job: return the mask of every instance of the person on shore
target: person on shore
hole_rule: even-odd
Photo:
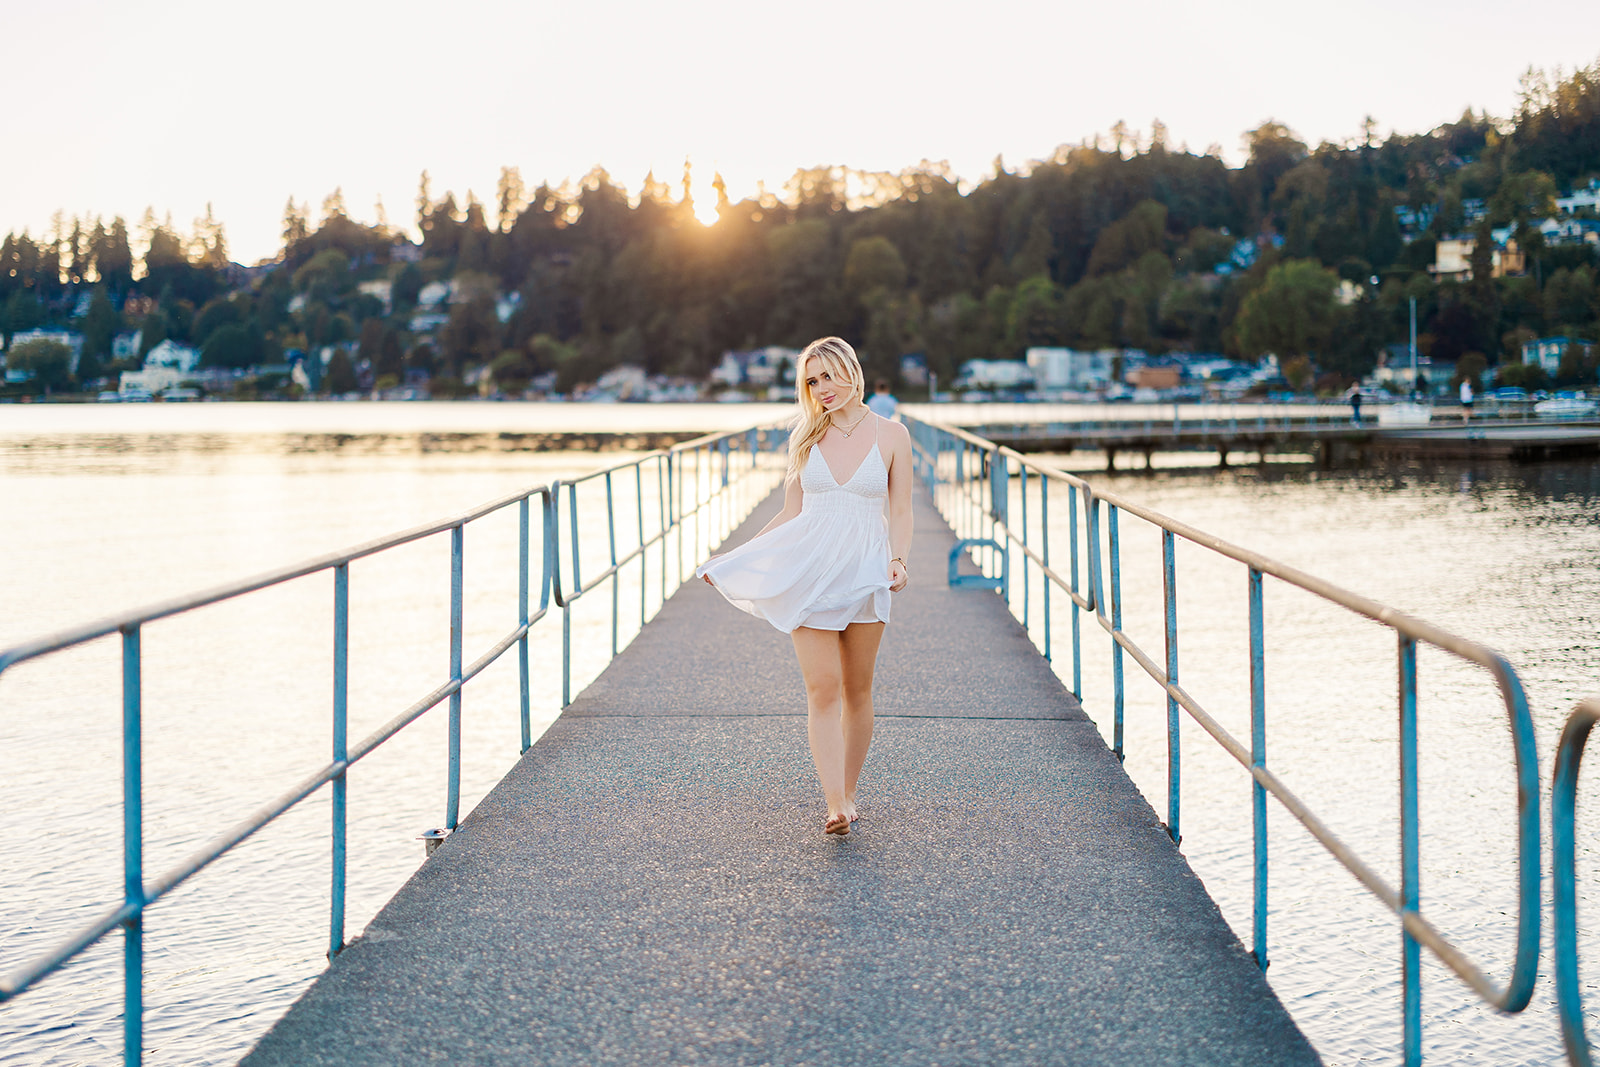
[[[886,419],[895,419],[899,401],[890,393],[888,381],[880,379],[875,383],[873,395],[866,401],[866,405],[874,414]]]
[[[1464,378],[1460,383],[1459,392],[1459,397],[1462,410],[1464,424],[1469,423],[1474,401],[1474,393],[1470,381]]]
[[[1352,421],[1354,425],[1361,426],[1361,410],[1362,396],[1359,381],[1351,386],[1345,395],[1352,409]]]
[[[890,595],[906,588],[912,528],[911,495],[912,459],[909,430],[872,412],[864,401],[864,376],[854,349],[839,337],[826,337],[813,342],[801,353],[796,416],[791,428],[783,510],[749,541],[702,564],[695,573],[736,606],[791,635],[805,684],[810,749],[828,809],[823,832],[845,836],[858,816],[857,786],[873,733],[872,685],[878,648],[890,613]]]

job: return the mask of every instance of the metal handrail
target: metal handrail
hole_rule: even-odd
[[[1066,591],[1071,602],[1074,694],[1082,697],[1079,611],[1091,612],[1112,640],[1113,750],[1123,758],[1124,652],[1163,688],[1168,704],[1168,833],[1180,839],[1179,708],[1184,710],[1251,775],[1255,870],[1254,955],[1263,970],[1267,964],[1266,793],[1272,794],[1353,876],[1401,919],[1405,1063],[1421,1063],[1420,946],[1426,946],[1486,1002],[1508,1013],[1522,1010],[1531,999],[1537,975],[1540,919],[1539,773],[1532,720],[1517,672],[1500,653],[1395,609],[1093,486],[1087,481],[964,430],[908,417],[922,475],[937,489],[950,453],[960,508],[951,518],[963,538],[984,526],[1000,533],[1023,553],[1023,623],[1030,627],[1028,564],[1036,566],[1044,578],[1043,651],[1051,659],[1050,587]],[[1266,765],[1262,577],[1270,576],[1393,629],[1398,637],[1401,755],[1401,886],[1398,891],[1349,848]],[[1421,641],[1489,670],[1501,695],[1511,729],[1518,787],[1518,917],[1515,959],[1509,980],[1499,988],[1420,913],[1416,722],[1416,646]],[[1177,537],[1245,565],[1248,575],[1251,652],[1251,739],[1248,745],[1230,735],[1178,680],[1175,543]],[[1121,615],[1119,512],[1136,516],[1161,530],[1166,649],[1162,664],[1124,632]],[[1071,574],[1064,577],[1050,565],[1048,487],[1061,482],[1068,488]],[[1041,546],[1029,545],[1027,517],[1029,475],[1039,480]],[[1010,523],[1010,467],[1014,464],[1021,480],[1021,532]],[[1087,544],[1087,591],[1079,591],[1079,533]],[[1102,559],[1100,525],[1104,514],[1108,561]]]
[[[1569,1062],[1577,1067],[1591,1067],[1594,1061],[1585,1026],[1582,990],[1579,978],[1576,883],[1576,792],[1581,761],[1592,729],[1600,717],[1600,699],[1592,698],[1581,701],[1569,716],[1562,731],[1553,770],[1551,799],[1554,968],[1558,1015]]]
[[[572,479],[511,493],[456,515],[251,577],[114,615],[0,650],[0,675],[11,667],[118,633],[122,637],[124,898],[55,946],[0,979],[0,1005],[16,997],[121,926],[124,931],[124,1061],[139,1063],[143,1044],[143,914],[154,903],[325,786],[332,785],[332,896],[329,927],[329,958],[344,948],[347,771],[431,709],[449,701],[446,828],[453,830],[459,821],[461,689],[514,645],[519,648],[520,686],[519,717],[522,753],[532,746],[528,632],[549,613],[552,598],[563,613],[563,708],[571,699],[571,608],[574,601],[609,579],[613,583],[612,656],[618,651],[617,588],[622,568],[659,544],[662,600],[666,598],[668,538],[676,533],[680,585],[686,543],[697,561],[717,530],[728,530],[761,499],[750,492],[761,452],[783,443],[784,431],[767,424],[736,432],[707,435]],[[145,625],[328,570],[334,572],[333,735],[331,760],[150,882],[143,871],[141,633]],[[351,562],[448,531],[451,536],[450,677],[352,746],[347,740],[349,599],[348,578]],[[464,530],[470,523],[516,504],[519,513],[518,624],[470,664],[463,664]],[[586,584],[579,581],[578,486],[597,479],[606,481],[611,566]],[[612,476],[631,469],[635,472],[638,546],[618,557]],[[560,558],[560,500],[563,487],[569,495],[573,592],[563,594]],[[537,610],[531,611],[531,501],[539,498],[542,540]],[[646,537],[643,502],[644,468],[654,464],[660,487],[657,529]],[[715,452],[721,461],[720,476],[700,491],[701,455]],[[689,460],[695,465],[696,491],[685,507],[682,471]],[[748,467],[733,467],[734,442],[751,455]],[[640,626],[647,619],[645,574],[641,569]],[[719,507],[718,523],[707,521],[702,539],[701,513]],[[685,521],[694,522],[693,542],[685,542]]]

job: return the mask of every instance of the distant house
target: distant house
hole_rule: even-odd
[[[9,346],[13,348],[22,343],[38,340],[52,341],[66,346],[71,352],[71,372],[76,373],[84,338],[81,332],[39,329],[14,332]]]
[[[1021,360],[994,360],[972,359],[962,364],[957,379],[951,388],[960,389],[1014,389],[1031,388],[1035,382],[1035,376],[1027,363]]]
[[[751,385],[770,387],[795,382],[795,365],[800,350],[781,346],[768,346],[760,349],[740,351],[725,351],[710,375],[712,381],[730,386]]]
[[[1408,393],[1420,388],[1426,393],[1441,395],[1446,392],[1456,370],[1456,363],[1436,362],[1418,353],[1414,378],[1409,344],[1394,343],[1385,346],[1378,352],[1378,364],[1370,379],[1379,386],[1386,386],[1397,392]]]
[[[428,334],[444,326],[449,320],[448,312],[430,311],[417,311],[411,316],[409,322],[409,329],[416,334]]]
[[[122,372],[119,379],[119,393],[125,397],[132,395],[145,394],[153,396],[170,389],[178,388],[189,375],[174,367],[156,365],[148,366],[144,370]]]
[[[144,368],[167,367],[186,373],[192,371],[198,366],[200,359],[200,351],[196,348],[178,343],[170,339],[166,339],[151,349],[146,355],[144,362]]]
[[[115,334],[112,343],[112,359],[117,360],[132,360],[137,358],[142,338],[142,330]]]
[[[1466,235],[1442,239],[1437,242],[1435,264],[1430,269],[1437,280],[1468,281],[1472,279],[1471,257],[1476,245],[1476,235]],[[1526,256],[1517,246],[1508,229],[1491,231],[1491,240],[1496,244],[1491,254],[1491,276],[1496,277],[1522,275],[1526,270]]]
[[[1127,383],[1135,387],[1157,390],[1167,390],[1179,388],[1182,376],[1182,368],[1175,364],[1158,366],[1148,365],[1131,369],[1126,376]]]
[[[1534,339],[1522,344],[1522,363],[1527,364],[1537,364],[1549,374],[1553,375],[1557,373],[1563,359],[1571,349],[1576,347],[1581,353],[1588,354],[1594,347],[1592,343],[1561,336]]]
[[[1407,238],[1413,237],[1418,232],[1426,230],[1431,224],[1437,209],[1435,205],[1425,205],[1416,209],[1406,205],[1398,205],[1393,208],[1397,223]]]
[[[1583,218],[1567,218],[1550,218],[1542,220],[1538,227],[1541,236],[1547,245],[1582,244],[1600,244],[1600,220]]]
[[[393,282],[386,279],[358,282],[357,289],[359,293],[375,297],[382,303],[385,315],[392,311],[392,302]]]
[[[423,257],[422,247],[405,240],[401,240],[394,243],[390,249],[390,258],[392,262],[415,263],[420,262]]]
[[[1591,179],[1587,188],[1575,190],[1571,196],[1555,198],[1555,205],[1558,213],[1569,215],[1583,210],[1600,211],[1600,179]]]
[[[448,281],[435,281],[423,286],[418,295],[418,306],[424,308],[437,308],[447,305],[455,299],[457,292],[457,282],[452,279]]]
[[[647,396],[648,376],[644,369],[634,364],[621,364],[603,373],[595,384],[597,390],[611,394],[621,400],[643,400]]]
[[[1033,347],[1025,352],[1025,361],[1039,387],[1046,389],[1092,390],[1110,383],[1113,360],[1117,352],[1112,349],[1086,350],[1052,347]]]
[[[1248,270],[1256,261],[1259,251],[1256,238],[1243,238],[1237,242],[1226,258],[1214,268],[1214,273],[1220,276],[1225,276],[1235,272]]]

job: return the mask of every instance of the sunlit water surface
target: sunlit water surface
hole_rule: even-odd
[[[0,646],[119,609],[214,584],[377,536],[621,457],[507,451],[495,435],[522,432],[728,429],[784,413],[759,405],[626,407],[461,404],[0,408],[0,555],[7,573]],[[1134,499],[1500,648],[1523,673],[1537,724],[1544,781],[1561,721],[1576,699],[1599,690],[1593,632],[1600,605],[1600,471],[1589,464],[1318,473],[1304,465],[1216,472],[1173,469],[1195,458],[1156,456],[1158,471],[1109,482]],[[162,872],[328,757],[332,582],[326,574],[150,627],[145,636],[145,871]],[[147,1063],[233,1063],[324,966],[329,890],[326,798],[318,796],[188,883],[147,917]],[[0,874],[0,968],[8,970],[87,920],[120,895],[120,677],[116,642],[103,641],[0,679],[0,822],[9,846]],[[1384,876],[1397,883],[1395,646],[1388,632],[1269,580],[1266,597],[1270,761],[1287,782]],[[1486,675],[1425,651],[1421,658],[1423,905],[1430,918],[1498,979],[1508,972],[1514,920],[1514,788],[1505,720]],[[1274,805],[1269,979],[1330,1065],[1399,1062],[1399,938],[1395,922]],[[351,567],[351,738],[370,732],[447,673],[449,541],[436,538]],[[351,771],[348,936],[354,936],[422,860],[416,833],[444,822],[444,716],[437,711]],[[114,936],[0,1013],[0,1064],[112,1063],[120,1053],[120,939]],[[1237,736],[1248,738],[1244,570],[1179,545],[1181,679]],[[1186,720],[1183,744],[1183,848],[1243,941],[1250,942],[1249,783],[1243,772]],[[1563,1059],[1548,976],[1522,1017],[1500,1017],[1431,963],[1423,991],[1429,1063],[1546,1064]],[[465,690],[462,811],[469,810],[516,760],[516,661],[509,656]],[[468,658],[515,623],[515,511],[469,529],[466,552]],[[1165,704],[1128,661],[1127,767],[1158,812],[1166,815]],[[1160,658],[1160,539],[1130,517],[1123,523],[1125,627]],[[575,610],[575,681],[592,679],[610,654],[610,597],[596,596]],[[533,645],[535,731],[560,708],[560,625],[536,627]],[[1084,621],[1084,704],[1110,739],[1110,651],[1096,625]],[[1600,880],[1592,808],[1580,799],[1579,888],[1587,907]],[[1055,663],[1071,679],[1070,614],[1059,595],[1053,602]],[[481,449],[431,451],[419,434],[481,434]],[[624,642],[641,593],[634,573],[622,584]],[[660,601],[660,557],[652,557],[643,590],[649,611]],[[311,450],[308,435],[360,435]],[[1055,521],[1054,555],[1065,560],[1066,528]],[[1043,604],[1035,574],[1029,603],[1036,623]]]

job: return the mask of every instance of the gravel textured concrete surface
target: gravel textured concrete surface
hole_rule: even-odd
[[[860,793],[862,818],[848,838],[821,834],[825,810],[808,758],[798,669],[787,636],[731,608],[703,584],[690,582],[544,736],[245,1060],[246,1065],[543,1064],[957,1065],[964,1064],[1290,1065],[1319,1063],[1144,800],[995,594],[945,586],[945,557],[955,538],[920,492],[909,590],[896,596],[878,667],[878,727]],[[777,509],[773,498],[732,539],[745,539]]]

